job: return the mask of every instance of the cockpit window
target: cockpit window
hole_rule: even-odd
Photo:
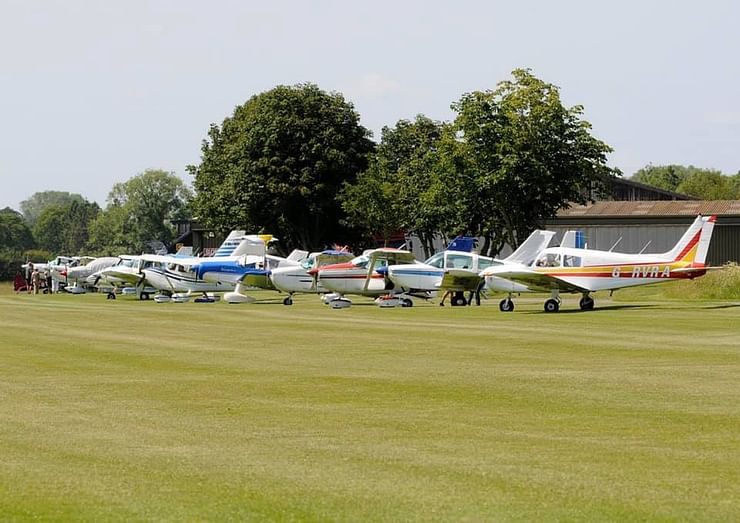
[[[563,267],[581,267],[582,263],[581,257],[573,255],[564,255],[563,260]]]
[[[353,265],[357,267],[366,267],[369,261],[369,257],[363,255],[355,258],[349,262]]]
[[[432,266],[436,268],[442,268],[444,264],[444,253],[437,253],[430,257],[425,263],[426,264]]]
[[[301,265],[303,269],[308,270],[314,267],[316,259],[315,257],[308,257]]]
[[[502,263],[489,258],[483,257],[479,257],[478,262],[478,270],[482,270],[486,268],[491,266],[502,265]]]
[[[560,267],[560,254],[556,253],[544,253],[537,259],[536,264],[537,267]]]
[[[472,256],[468,255],[456,254],[448,254],[446,264],[447,268],[451,268],[472,269],[473,265],[472,260]]]

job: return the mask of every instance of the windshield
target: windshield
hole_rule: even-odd
[[[436,268],[442,268],[444,263],[444,252],[435,254],[423,263],[432,266]]]
[[[369,261],[369,257],[364,255],[362,255],[353,259],[350,263],[355,266],[358,267],[365,267]]]
[[[308,257],[301,265],[301,267],[306,270],[308,270],[314,267],[316,259],[315,257]]]

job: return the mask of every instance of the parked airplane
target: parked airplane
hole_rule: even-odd
[[[317,286],[321,285],[332,293],[325,295],[324,302],[335,308],[343,308],[351,306],[351,301],[343,296],[350,294],[374,297],[391,294],[405,306],[413,305],[409,294],[394,290],[394,284],[383,274],[376,270],[387,265],[409,264],[417,262],[411,252],[404,250],[389,248],[378,248],[380,249],[367,250],[361,255],[348,262],[311,268],[308,273],[317,278]]]
[[[251,269],[276,267],[284,263],[297,264],[307,255],[306,251],[294,251],[288,259],[267,254],[268,243],[277,240],[270,235],[248,235],[230,238],[231,243],[239,241],[238,246],[228,256],[220,248],[215,257],[205,258],[169,256],[143,255],[142,260],[152,263],[141,270],[150,285],[168,294],[187,293],[185,294],[230,291],[235,291],[238,295],[242,289],[241,280]],[[250,301],[247,296],[242,300],[235,296],[232,302],[241,301]]]
[[[105,286],[109,287],[122,287],[125,294],[128,289],[133,289],[130,293],[135,295],[141,300],[145,300],[149,299],[150,295],[156,293],[157,289],[147,285],[146,279],[142,271],[147,265],[153,263],[144,261],[141,255],[122,255],[118,257],[118,262],[111,266],[103,269],[90,276],[88,280],[92,279],[94,286],[101,288]],[[108,299],[115,299],[116,295],[114,289],[107,293]]]
[[[479,293],[486,280],[479,273],[490,266],[496,265],[520,263],[524,260],[530,263],[550,242],[555,232],[537,230],[513,253],[504,260],[500,260],[472,253],[474,238],[460,237],[454,239],[446,250],[435,254],[423,263],[419,262],[411,264],[391,265],[377,269],[380,274],[387,273],[389,278],[397,287],[410,292],[425,291],[431,292],[440,291],[452,291],[451,305],[456,306],[466,305],[465,291]]]
[[[92,287],[97,283],[97,279],[94,275],[98,272],[108,267],[115,265],[119,261],[119,257],[102,257],[98,258],[93,258],[83,265],[71,266],[58,271],[60,275],[66,279],[67,284],[65,290],[74,294],[78,294],[86,292],[86,287]]]
[[[248,287],[254,287],[277,290],[288,294],[283,301],[283,305],[292,305],[292,296],[296,293],[324,293],[328,291],[316,277],[309,273],[310,269],[320,268],[325,266],[349,261],[355,257],[352,253],[345,250],[323,250],[325,251],[311,253],[300,265],[287,265],[272,269],[256,270],[251,274],[247,274],[242,280],[242,284]]]
[[[660,254],[631,254],[566,247],[557,247],[545,249],[530,266],[492,266],[481,272],[490,288],[509,292],[509,296],[500,303],[501,311],[512,311],[514,307],[511,297],[513,293],[522,292],[522,288],[532,292],[551,292],[551,296],[544,304],[545,312],[558,312],[560,305],[559,293],[563,292],[583,294],[579,304],[582,310],[593,310],[594,301],[590,294],[597,291],[618,289],[633,286],[659,283],[702,276],[708,270],[714,268],[704,265],[715,222],[716,216],[704,217],[699,215],[671,251]]]

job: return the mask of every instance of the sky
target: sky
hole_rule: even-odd
[[[531,1],[469,0],[443,1],[352,1],[146,0],[0,0],[0,207],[19,208],[20,202],[38,191],[55,190],[79,193],[103,206],[111,187],[151,168],[174,172],[191,184],[186,165],[199,163],[201,145],[212,123],[219,124],[250,97],[275,86],[311,82],[325,90],[343,93],[378,141],[382,127],[423,114],[438,121],[455,119],[450,105],[467,92],[493,89],[517,68],[530,68],[535,76],[559,87],[564,105],[582,105],[593,135],[614,148],[608,162],[629,176],[646,165],[679,164],[718,169],[729,175],[740,171],[740,2],[725,0],[686,1],[640,0],[601,2],[590,0]]]

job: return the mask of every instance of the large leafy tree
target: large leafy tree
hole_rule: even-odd
[[[69,204],[74,201],[82,204],[85,200],[82,195],[63,191],[48,190],[34,193],[33,195],[20,203],[20,208],[25,219],[32,229],[36,222],[46,208],[52,206],[64,206]]]
[[[495,90],[468,93],[452,106],[457,113],[454,125],[458,146],[448,148],[455,159],[447,163],[459,165],[466,170],[458,178],[460,183],[469,185],[455,192],[475,195],[475,199],[456,202],[458,215],[470,220],[467,224],[461,220],[459,226],[475,232],[482,225],[482,233],[486,239],[485,250],[496,252],[504,242],[516,247],[535,228],[572,203],[586,203],[603,181],[620,173],[606,165],[607,155],[613,149],[590,134],[591,125],[582,119],[583,107],[578,105],[568,108],[562,104],[558,88],[537,78],[528,70],[519,69],[512,72],[513,79],[499,83]],[[466,212],[465,205],[470,206],[478,212]],[[455,183],[451,177],[447,183]]]
[[[9,207],[0,210],[0,250],[19,251],[24,251],[33,247],[34,243],[32,234],[22,215]]]
[[[437,209],[425,204],[427,193],[434,183],[434,166],[437,161],[437,148],[445,126],[422,115],[418,115],[414,121],[400,120],[393,128],[383,127],[381,140],[367,170],[359,175],[356,182],[345,186],[342,199],[344,208],[352,223],[364,226],[369,232],[381,235],[386,242],[392,234],[401,231],[415,233],[427,251],[431,250],[433,239],[439,230],[440,215]]]
[[[173,220],[186,217],[192,193],[183,181],[173,173],[161,170],[149,169],[125,182],[114,185],[108,196],[106,209],[91,226],[89,248],[99,254],[119,254],[123,252],[140,252],[147,241],[156,240],[170,242],[174,236]]]
[[[96,218],[100,211],[99,206],[95,203],[84,200],[80,202],[75,199],[65,204],[55,204],[47,206],[37,219],[33,229],[33,234],[39,247],[53,253],[75,255],[81,253],[88,240],[90,223]]]
[[[367,158],[374,146],[369,131],[359,124],[359,117],[352,105],[337,93],[326,93],[311,83],[292,86],[279,86],[253,97],[234,111],[220,126],[212,125],[202,147],[201,164],[188,168],[195,177],[194,185],[196,192],[193,207],[197,218],[222,231],[238,227],[269,232],[278,236],[286,247],[319,248],[331,242],[349,240],[352,232],[344,223],[344,213],[337,197],[343,182],[354,180],[358,173],[367,168]]]

